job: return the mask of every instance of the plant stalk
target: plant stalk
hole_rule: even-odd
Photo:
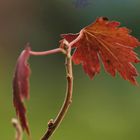
[[[40,52],[30,51],[30,55],[37,56],[42,56],[46,55],[55,54],[60,52],[64,53],[63,49],[59,48],[51,50],[47,51],[44,51]]]
[[[65,48],[66,56],[66,63],[65,61],[66,73],[67,83],[66,94],[63,105],[62,106],[56,118],[54,119],[56,120],[52,120],[52,118],[48,123],[48,127],[46,132],[42,138],[40,139],[43,140],[47,140],[52,136],[54,132],[58,127],[65,116],[72,101],[73,84],[73,76],[72,67],[71,52],[71,48],[67,43]]]
[[[15,118],[13,118],[12,121],[12,123],[16,131],[15,138],[15,140],[22,140],[23,133],[22,135],[22,129],[17,119]]]

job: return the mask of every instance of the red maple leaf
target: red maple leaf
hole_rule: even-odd
[[[30,55],[29,53],[30,49],[29,47],[27,48],[23,51],[22,52],[18,59],[15,72],[13,82],[13,101],[16,111],[16,113],[20,120],[22,128],[26,130],[29,135],[28,121],[27,123],[26,113],[26,110],[23,102],[25,98],[26,99],[29,99],[29,83],[30,69],[28,64],[27,61]]]
[[[133,50],[136,47],[140,45],[140,42],[134,37],[129,34],[131,32],[125,27],[117,27],[121,24],[120,23],[115,21],[110,21],[109,22],[107,18],[99,17],[95,22],[88,26],[82,29],[79,34],[63,34],[62,37],[68,41],[71,45],[71,47],[75,47],[76,49],[72,57],[73,60],[75,64],[79,64],[81,63],[86,74],[88,74],[90,78],[93,78],[95,74],[99,73],[100,71],[100,65],[99,60],[101,59],[103,63],[105,70],[113,76],[115,76],[117,70],[124,79],[129,81],[134,84],[137,84],[135,77],[138,75],[136,68],[131,64],[139,62],[137,55]]]

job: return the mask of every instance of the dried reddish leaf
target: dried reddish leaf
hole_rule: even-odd
[[[81,63],[84,69],[85,73],[87,73],[91,79],[96,74],[100,72],[100,66],[99,59],[101,58],[103,62],[106,71],[112,75],[113,76],[115,76],[117,70],[124,79],[129,81],[134,84],[137,84],[135,77],[138,75],[136,68],[131,64],[139,62],[137,55],[133,50],[136,47],[140,45],[139,41],[134,37],[129,34],[130,32],[127,28],[123,27],[117,27],[121,24],[120,23],[115,21],[110,21],[109,22],[107,18],[99,17],[95,22],[81,30],[78,37],[76,36],[79,34],[66,34],[61,36],[73,45],[70,46],[72,47],[76,47],[76,49],[73,55],[73,60],[75,64],[79,64]]]
[[[26,111],[23,101],[24,103],[24,99],[29,99],[29,83],[30,69],[28,64],[27,61],[30,55],[29,50],[30,52],[30,48],[29,47],[25,49],[21,54],[18,59],[15,72],[13,82],[13,101],[16,111],[16,113],[20,120],[22,128],[26,130],[29,135],[29,129],[27,120],[26,115]]]

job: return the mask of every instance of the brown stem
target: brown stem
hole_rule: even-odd
[[[16,130],[15,140],[22,140],[22,130],[20,125],[17,119],[13,118],[12,121],[12,123]]]
[[[66,45],[66,49],[65,47],[66,55],[66,64],[65,62],[66,69],[67,79],[67,83],[66,96],[63,104],[60,110],[60,111],[55,119],[56,120],[52,120],[52,118],[48,123],[48,128],[46,132],[42,138],[40,139],[43,140],[48,140],[52,134],[53,134],[56,129],[60,124],[64,117],[67,112],[68,109],[72,101],[73,84],[73,77],[72,68],[71,53],[71,48],[68,44],[67,42]]]

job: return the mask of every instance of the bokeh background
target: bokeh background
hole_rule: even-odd
[[[70,32],[75,33],[79,32],[80,29],[94,21],[98,16],[105,16],[112,20],[120,21],[122,26],[126,26],[134,31],[131,33],[138,38],[140,38],[140,0],[89,0],[85,3],[78,4],[79,0],[23,0],[1,0],[0,3],[0,140],[14,140],[14,130],[11,124],[11,118],[15,117],[15,111],[12,102],[12,81],[16,60],[27,42],[30,42],[33,50],[38,51],[53,49],[59,47],[60,34]],[[134,86],[122,79],[117,74],[116,78],[113,78],[102,69],[99,75],[94,78],[94,80],[90,80],[84,73],[81,66],[74,66],[74,83],[73,102],[69,111],[66,117],[59,128],[51,139],[52,140],[132,140],[136,140],[140,139],[140,87]],[[32,140],[38,140],[44,133],[47,127],[48,120],[55,117],[62,104],[65,94],[65,85],[66,87],[64,60],[64,56],[60,54],[55,55],[38,57],[33,57],[29,60],[32,71],[32,73],[30,82],[31,100],[25,103],[28,109],[27,114],[29,120],[32,137]],[[28,139],[27,135],[24,133],[24,140]],[[140,71],[140,65],[137,66],[139,73]],[[135,50],[140,54],[140,49]],[[140,77],[137,78],[140,84]]]

